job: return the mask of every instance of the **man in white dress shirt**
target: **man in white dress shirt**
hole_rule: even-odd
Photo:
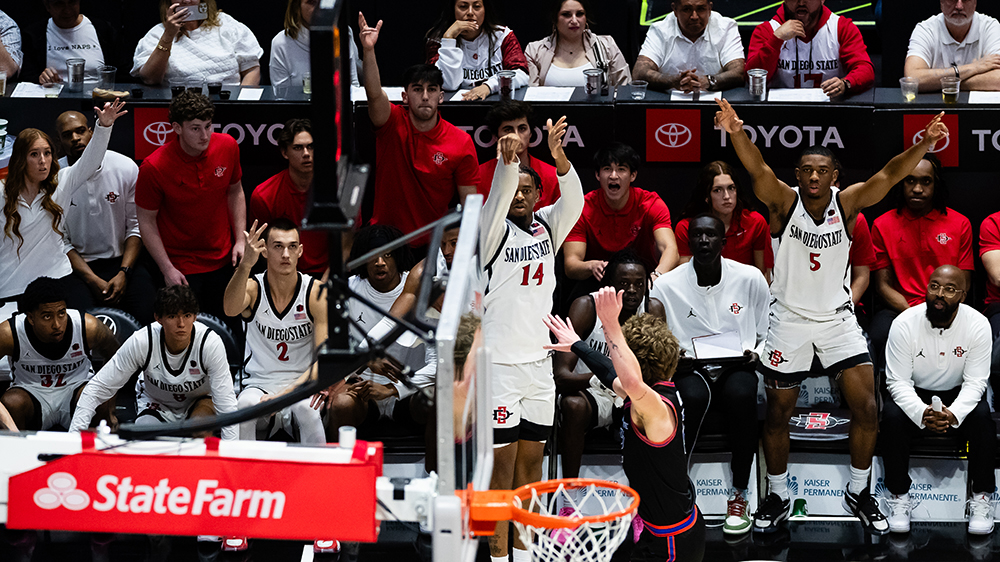
[[[725,90],[742,85],[744,81],[745,56],[736,22],[712,11],[713,3],[708,0],[672,0],[672,11],[664,20],[651,25],[633,71],[633,79],[646,80],[650,88],[662,90],[677,89],[685,92]]]
[[[977,1],[940,0],[941,13],[917,24],[911,35],[904,67],[904,76],[918,78],[920,91],[937,91],[941,89],[940,79],[946,77],[959,77],[962,90],[1000,90],[1000,23],[995,18],[976,12]]]
[[[966,297],[964,271],[952,265],[942,265],[934,271],[928,283],[925,302],[902,312],[892,323],[886,350],[887,385],[892,397],[884,405],[881,424],[883,461],[885,466],[885,484],[891,494],[887,500],[890,510],[889,523],[891,532],[908,532],[910,527],[910,509],[908,465],[910,440],[920,434],[958,433],[963,441],[968,441],[968,467],[972,493],[968,530],[969,534],[988,535],[994,528],[991,496],[995,488],[996,431],[985,392],[988,380],[992,348],[991,332],[988,320],[974,309],[960,302]],[[935,406],[934,397],[940,398],[940,406]]]

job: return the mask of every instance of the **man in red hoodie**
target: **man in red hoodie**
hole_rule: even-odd
[[[874,81],[873,66],[860,32],[850,19],[836,15],[824,5],[825,0],[785,0],[772,19],[757,26],[751,37],[746,69],[767,69],[770,88],[820,88],[830,97],[848,95],[863,91],[872,86]]]

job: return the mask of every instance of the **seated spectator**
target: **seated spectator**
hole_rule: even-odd
[[[678,261],[676,242],[671,226],[669,210],[658,194],[632,186],[637,176],[640,157],[630,146],[616,142],[597,151],[594,157],[595,174],[601,187],[586,194],[584,210],[581,217],[566,239],[564,253],[566,275],[572,279],[583,280],[592,278],[598,281],[602,279],[607,260],[613,253],[629,246],[633,247],[655,278],[672,269]]]
[[[631,75],[627,64],[613,37],[609,35],[597,35],[590,30],[596,24],[588,15],[590,0],[555,0],[552,12],[553,32],[548,38],[529,43],[524,51],[527,60],[530,86],[565,86],[582,87],[586,86],[585,70],[596,68],[604,70],[604,81],[613,86],[631,83]]]
[[[246,210],[238,145],[231,135],[211,132],[214,106],[204,94],[186,91],[171,101],[168,117],[176,135],[144,160],[140,167],[136,188],[137,217],[144,245],[158,266],[165,285],[190,285],[204,312],[223,318],[222,295],[244,250],[246,219]],[[228,322],[235,335],[241,333],[241,324],[237,319]]]
[[[932,272],[939,266],[949,264],[965,270],[965,291],[970,288],[974,264],[972,248],[973,238],[970,222],[966,217],[948,207],[948,189],[943,177],[940,161],[932,154],[927,154],[894,190],[897,207],[874,220],[871,237],[877,254],[874,268],[875,286],[886,307],[875,314],[869,332],[877,366],[881,366],[887,339],[892,321],[900,312],[924,302],[925,293],[920,287],[926,288]]]
[[[21,81],[43,84],[68,81],[66,60],[75,58],[85,60],[85,81],[95,82],[99,80],[99,66],[118,64],[118,33],[110,24],[101,19],[91,19],[80,12],[80,0],[41,0],[50,18],[26,29],[23,36],[24,63],[20,75]]]
[[[363,71],[370,119],[376,130],[376,148],[375,199],[371,223],[392,225],[407,233],[438,219],[451,207],[453,200],[464,201],[466,195],[476,192],[478,181],[478,160],[471,136],[440,117],[437,106],[443,101],[441,70],[431,65],[417,65],[409,68],[403,75],[404,90],[402,100],[406,107],[391,103],[382,88],[374,48],[378,40],[381,21],[374,27],[368,27],[363,15],[359,14],[360,37],[364,58]],[[428,244],[427,236],[413,241],[414,246]]]
[[[277,174],[256,187],[252,193],[250,206],[251,218],[261,223],[272,224],[277,218],[285,218],[300,226],[305,214],[307,199],[313,180],[314,152],[310,121],[306,119],[293,119],[288,121],[278,135],[278,146],[282,155],[288,162],[288,168]],[[327,234],[323,231],[300,231],[302,254],[298,262],[299,270],[318,278],[325,276],[328,266]]]
[[[933,271],[927,286],[924,302],[901,313],[891,325],[886,352],[887,385],[892,398],[884,403],[881,426],[881,443],[885,474],[884,483],[890,494],[886,501],[890,510],[889,520],[890,532],[909,533],[911,502],[908,492],[912,482],[908,474],[911,440],[919,435],[958,434],[962,443],[968,442],[968,470],[972,495],[969,501],[968,534],[988,536],[994,529],[993,505],[990,500],[995,488],[996,427],[987,401],[986,390],[992,344],[988,321],[979,312],[961,303],[966,294],[966,273],[952,265],[944,265]],[[939,407],[934,406],[934,398],[940,398]]]
[[[499,24],[496,12],[488,10],[486,0],[442,0],[443,10],[438,20],[427,33],[427,63],[436,65],[444,75],[443,88],[449,91],[468,89],[462,100],[481,100],[494,93],[499,93],[499,71],[504,70],[514,70],[513,88],[522,88],[528,85],[528,66],[520,44],[510,29]]]
[[[224,299],[225,312],[230,316],[240,316],[247,324],[247,332],[244,389],[239,393],[238,407],[242,409],[256,405],[265,396],[278,394],[314,365],[315,350],[327,339],[327,302],[320,283],[308,274],[299,273],[296,267],[303,250],[295,224],[285,218],[279,218],[269,225],[254,221],[248,233],[243,257],[227,287]],[[275,430],[283,426],[290,435],[297,435],[301,443],[326,443],[326,438],[320,413],[310,405],[311,399],[304,399],[274,415],[240,423],[240,439],[247,440],[265,439]],[[263,273],[251,276],[251,269],[262,254],[268,266]]]
[[[270,82],[273,86],[285,83],[301,82],[304,73],[311,72],[310,61],[310,33],[309,28],[318,0],[288,0],[284,21],[284,29],[272,38],[269,66]],[[348,27],[351,66],[350,73],[352,86],[360,86],[358,76],[359,52],[354,39],[353,28]]]
[[[713,3],[708,0],[672,0],[672,11],[665,19],[651,25],[635,65],[634,79],[647,81],[650,88],[661,90],[676,89],[685,92],[710,91],[720,91],[744,85],[744,53],[736,22],[713,11]]]
[[[874,84],[874,69],[860,32],[852,20],[835,14],[823,4],[825,0],[785,0],[772,19],[758,25],[752,32],[746,68],[767,70],[768,85],[777,88],[820,88],[830,97],[854,94],[866,90]]]
[[[985,309],[983,313],[990,322],[991,333],[996,347],[992,360],[991,369],[990,383],[994,396],[994,403],[997,403],[996,398],[1000,393],[1000,347],[996,343],[1000,338],[1000,211],[988,216],[983,222],[979,231],[979,237],[980,255],[986,275],[986,286]]]
[[[722,257],[757,267],[766,278],[770,279],[770,271],[773,267],[773,254],[771,249],[768,222],[757,212],[752,210],[750,201],[729,164],[723,161],[714,161],[703,167],[690,200],[675,228],[676,241],[681,264],[690,261],[692,254],[689,245],[688,230],[690,219],[701,214],[710,214],[720,219],[725,227],[725,243],[722,248]]]
[[[112,397],[136,373],[140,373],[137,388],[137,426],[173,423],[193,418],[207,417],[235,412],[237,403],[224,345],[221,337],[207,326],[197,321],[199,306],[194,294],[188,286],[176,285],[159,289],[154,304],[156,322],[134,333],[114,356],[86,386],[73,415],[70,431],[79,431],[88,427],[98,405]],[[222,427],[222,439],[233,440],[238,438],[237,426]]]
[[[69,429],[73,411],[93,374],[90,350],[94,349],[106,360],[115,355],[120,345],[111,330],[93,316],[80,311],[67,308],[64,285],[58,280],[47,277],[40,277],[28,285],[18,302],[19,312],[0,325],[0,357],[7,356],[15,382],[0,398],[15,425],[22,430],[50,430],[54,425]],[[111,395],[93,404],[93,408],[99,411],[99,417],[114,427],[116,423],[113,415],[114,403]],[[89,417],[80,429],[87,429],[91,421]]]
[[[560,194],[556,168],[550,164],[531,156],[528,151],[533,131],[531,124],[532,110],[530,103],[516,100],[504,100],[491,107],[486,116],[487,124],[496,139],[514,133],[520,138],[523,149],[518,155],[519,161],[537,172],[541,178],[541,196],[534,210],[553,204],[558,199]],[[491,158],[479,165],[479,177],[478,192],[486,198],[489,194],[497,165],[499,161],[497,158]]]
[[[15,21],[0,10],[0,71],[5,71],[9,80],[19,74],[18,73],[22,63],[23,56],[21,48],[21,33]]]
[[[607,427],[621,427],[623,400],[595,374],[595,367],[589,365],[586,357],[581,361],[574,352],[557,351],[551,361],[559,399],[559,443],[562,449],[562,477],[575,478],[579,476],[586,434],[592,430]],[[623,293],[623,308],[618,320],[623,324],[635,315],[647,313],[664,320],[664,305],[659,301],[649,296],[650,277],[645,266],[633,251],[626,249],[614,254],[609,261],[603,283]],[[571,306],[566,319],[581,341],[592,349],[609,357],[610,353],[602,325],[596,314],[593,294],[578,297]]]
[[[911,34],[904,66],[904,76],[918,78],[920,91],[939,91],[941,87],[940,79],[946,77],[960,78],[962,90],[1000,90],[1000,23],[995,18],[976,11],[977,0],[958,2],[951,0],[941,0],[941,13],[918,23]]]
[[[742,534],[750,531],[751,521],[747,499],[751,465],[758,448],[757,399],[758,378],[754,370],[768,330],[770,293],[765,279],[755,267],[722,258],[722,251],[728,241],[723,221],[711,215],[700,215],[691,219],[689,232],[693,259],[658,278],[650,294],[664,304],[667,322],[677,338],[687,360],[682,360],[673,379],[684,402],[685,414],[683,420],[686,445],[689,453],[693,450],[705,415],[710,409],[722,412],[730,419],[728,435],[732,454],[731,465],[732,483],[723,530],[725,534]],[[695,342],[698,338],[728,332],[738,334],[741,350],[733,350],[734,355],[743,354],[744,362],[699,359]]]
[[[139,257],[142,247],[135,207],[135,186],[139,170],[133,160],[116,152],[108,150],[98,168],[70,198],[70,204],[65,210],[64,239],[72,246],[67,253],[75,275],[68,278],[77,288],[74,294],[90,298],[84,309],[100,306],[117,307],[129,312],[143,325],[152,322],[152,301],[156,294],[151,276]],[[79,112],[69,111],[60,115],[55,125],[64,156],[59,166],[73,166],[80,159],[93,137],[93,131],[88,125],[86,117]]]
[[[264,52],[250,29],[219,9],[214,0],[159,0],[161,22],[149,30],[136,46],[131,74],[147,84],[162,84],[183,83],[189,79],[197,79],[205,82],[218,81],[228,85],[257,86],[260,82],[259,60]]]
[[[359,377],[352,377],[344,389],[330,398],[327,436],[329,441],[337,441],[339,427],[346,425],[358,427],[385,418],[410,423],[409,402],[400,399],[399,380],[386,371],[379,374],[368,369]],[[348,283],[352,291],[363,296],[383,310],[388,310],[402,292],[413,261],[409,248],[405,245],[372,260],[352,271]],[[384,225],[373,225],[360,229],[354,239],[349,261],[402,237],[402,232],[395,227]],[[359,341],[384,318],[382,314],[355,299],[350,299],[348,305],[352,327],[352,336]],[[390,352],[400,351],[398,346],[392,346]],[[423,361],[423,351],[419,350],[419,359]]]

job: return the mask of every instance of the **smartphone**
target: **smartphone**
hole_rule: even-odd
[[[178,10],[184,9],[188,9],[188,16],[183,21],[199,21],[207,19],[208,15],[208,7],[206,2],[201,2],[194,6],[179,7]]]

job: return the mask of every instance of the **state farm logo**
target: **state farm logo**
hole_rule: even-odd
[[[48,487],[37,490],[33,495],[34,502],[40,509],[52,510],[61,506],[72,511],[79,511],[85,509],[90,503],[90,498],[87,493],[76,488],[77,482],[73,475],[63,472],[58,472],[50,475],[47,481]]]
[[[690,129],[682,124],[674,123],[671,123],[660,126],[655,133],[655,138],[658,143],[669,148],[678,148],[686,145],[692,140],[692,134]]]
[[[937,143],[935,147],[929,152],[935,153],[941,162],[942,166],[949,167],[959,167],[959,116],[955,114],[945,114],[941,120],[949,130],[949,135]],[[921,142],[926,125],[934,118],[936,114],[908,114],[903,116],[903,148],[906,149]]]
[[[171,124],[163,121],[149,124],[143,131],[143,136],[146,141],[157,146],[163,146],[167,141],[170,134],[173,134],[173,129]]]
[[[701,110],[646,109],[646,160],[650,162],[701,162]]]

